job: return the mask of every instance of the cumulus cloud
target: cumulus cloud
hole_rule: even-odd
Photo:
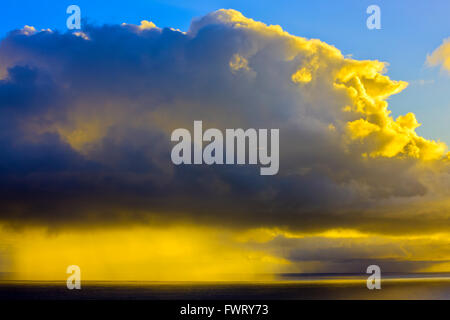
[[[447,70],[445,71],[450,72],[450,38],[446,38],[448,39],[444,39],[443,43],[429,55],[427,57],[427,64],[430,66],[436,66],[441,65],[442,70]]]
[[[448,226],[450,181],[447,150],[442,142],[424,139],[414,131],[420,125],[412,112],[394,119],[390,114],[387,99],[405,89],[407,82],[391,80],[386,74],[386,65],[378,61],[361,61],[344,57],[338,49],[319,40],[290,35],[279,26],[270,26],[247,18],[235,10],[219,10],[193,21],[187,32],[159,28],[146,20],[139,26],[129,25],[87,26],[77,34],[30,30],[12,32],[0,43],[0,109],[1,117],[0,142],[3,152],[0,158],[0,218],[4,223],[58,226],[66,224],[101,225],[124,223],[161,223],[181,221],[238,228],[275,227],[307,232],[316,232],[340,227],[380,233],[407,233],[420,227],[422,232],[434,232]],[[202,120],[205,128],[280,128],[280,170],[277,176],[261,177],[254,166],[174,166],[170,160],[170,133],[177,128],[192,128],[193,120]]]

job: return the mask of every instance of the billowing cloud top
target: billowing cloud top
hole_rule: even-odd
[[[340,227],[382,233],[392,233],[418,231],[438,231],[448,227],[450,181],[448,157],[445,144],[420,137],[415,130],[419,125],[412,112],[394,119],[388,109],[387,98],[403,90],[408,83],[389,79],[385,74],[385,64],[378,61],[360,61],[344,57],[339,50],[323,42],[290,35],[281,28],[254,21],[233,10],[219,10],[194,21],[187,32],[160,28],[145,20],[140,26],[128,25],[87,26],[80,32],[72,34],[36,30],[30,26],[10,33],[0,44],[0,142],[2,153],[0,160],[0,219],[6,223],[55,225],[74,224],[87,225],[124,223],[189,221],[201,224],[255,227],[276,227],[308,232]],[[194,120],[203,120],[204,127],[225,128],[280,128],[280,170],[277,176],[260,176],[255,166],[174,166],[170,159],[170,133],[176,128],[191,128]]]

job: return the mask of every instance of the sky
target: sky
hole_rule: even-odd
[[[65,27],[67,1],[2,3],[0,10],[8,13],[1,22],[0,63],[0,205],[0,272],[9,272],[14,279],[64,279],[67,265],[79,265],[85,278],[95,280],[250,280],[269,274],[292,272],[363,272],[370,263],[380,265],[385,272],[450,272],[450,192],[449,113],[450,56],[448,2],[435,0],[433,6],[411,1],[380,1],[382,30],[367,30],[365,10],[370,3],[362,1],[300,1],[293,3],[196,1],[189,4],[173,1],[99,2],[78,1],[83,19],[81,31],[69,32]],[[170,159],[172,131],[179,127],[191,130],[194,120],[202,120],[205,128],[277,128],[280,132],[280,171],[274,176],[261,176],[253,165],[174,165]]]
[[[186,31],[192,19],[221,8],[230,8],[238,10],[248,17],[270,24],[282,25],[283,29],[295,35],[320,39],[339,48],[344,54],[348,54],[358,59],[377,59],[389,63],[389,75],[394,79],[399,79],[410,82],[410,87],[399,95],[392,97],[391,110],[395,116],[411,111],[415,113],[422,125],[417,131],[428,138],[439,139],[450,144],[450,134],[446,126],[450,120],[448,111],[450,107],[449,77],[437,68],[430,68],[425,64],[427,55],[437,48],[448,35],[449,27],[447,13],[450,9],[450,3],[445,0],[436,0],[431,3],[405,0],[391,1],[348,0],[340,1],[252,1],[181,1],[143,0],[127,2],[119,1],[57,1],[46,0],[38,1],[25,0],[25,1],[8,1],[0,4],[0,9],[3,13],[0,31],[1,37],[11,30],[21,28],[25,25],[66,31],[66,8],[72,4],[78,4],[82,10],[82,18],[93,24],[119,24],[123,22],[137,24],[142,20],[150,20],[160,27],[171,27]],[[368,30],[365,23],[368,16],[365,9],[372,4],[380,5],[382,13],[382,30]]]

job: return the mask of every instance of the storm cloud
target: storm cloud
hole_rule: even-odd
[[[387,99],[405,88],[408,83],[392,80],[385,75],[387,65],[378,61],[360,61],[344,57],[339,50],[319,40],[290,35],[278,26],[268,26],[245,17],[235,10],[219,10],[193,21],[187,33],[171,29],[161,29],[146,20],[139,26],[125,24],[98,26],[88,25],[79,33],[62,33],[29,27],[11,32],[0,44],[0,219],[5,224],[54,226],[67,225],[113,225],[123,223],[171,223],[183,221],[200,224],[250,228],[273,227],[305,232],[315,232],[336,228],[347,228],[380,233],[410,233],[420,228],[420,232],[448,231],[450,182],[449,159],[444,143],[423,139],[414,131],[419,125],[413,113],[393,119],[389,112]],[[259,176],[259,167],[246,165],[173,165],[170,159],[171,147],[170,134],[176,127],[192,130],[193,120],[202,120],[205,128],[280,128],[280,170],[276,176]],[[292,259],[305,259],[303,254]]]

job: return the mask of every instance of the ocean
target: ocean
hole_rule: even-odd
[[[71,300],[75,299],[88,300],[234,300],[301,300],[308,299],[313,300],[320,299],[330,300],[365,299],[446,299],[450,299],[450,274],[392,274],[383,276],[380,290],[369,290],[366,285],[366,275],[349,274],[345,275],[321,274],[291,274],[279,276],[277,281],[246,282],[157,282],[115,281],[82,281],[82,286],[80,290],[68,290],[64,281],[22,281],[4,280],[0,281],[0,300]]]

